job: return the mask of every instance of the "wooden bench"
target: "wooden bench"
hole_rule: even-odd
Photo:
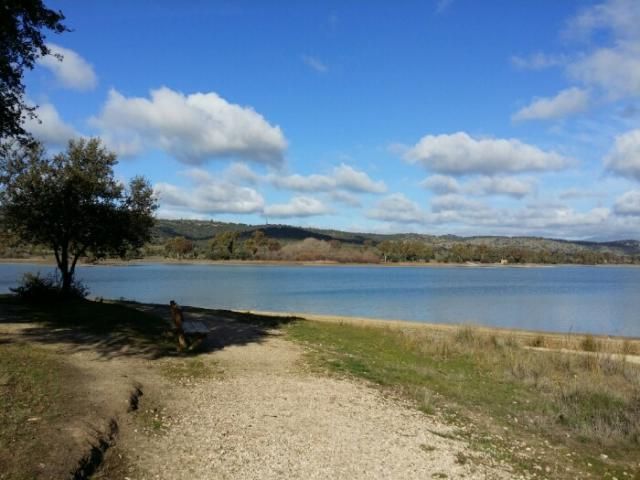
[[[178,347],[179,351],[183,351],[185,349],[193,350],[205,339],[209,332],[209,328],[202,322],[198,321],[185,321],[183,316],[182,309],[172,299],[169,304],[172,318],[177,336],[178,336]]]
[[[204,323],[197,321],[183,321],[182,328],[185,334],[189,335],[192,334],[201,334],[208,335],[209,329]]]

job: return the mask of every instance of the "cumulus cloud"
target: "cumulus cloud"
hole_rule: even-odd
[[[592,189],[577,188],[573,187],[562,191],[558,194],[558,198],[565,200],[575,200],[586,199],[603,198],[607,197],[607,194],[601,191],[595,191]]]
[[[271,174],[268,178],[274,186],[281,189],[298,191],[303,192],[319,192],[331,190],[335,188],[335,180],[325,175],[314,174],[306,176],[295,174],[283,176],[275,174]]]
[[[340,191],[335,191],[330,193],[329,194],[329,198],[333,201],[352,207],[361,207],[361,203],[359,199],[353,194],[348,192]]]
[[[536,188],[536,182],[532,179],[522,179],[511,177],[480,177],[465,184],[465,192],[475,195],[503,195],[515,198],[522,198],[534,192]]]
[[[513,173],[517,172],[559,170],[565,168],[572,163],[571,159],[552,151],[548,152],[514,139],[474,138],[464,132],[458,132],[453,134],[433,135],[427,135],[405,153],[404,158],[411,163],[417,163],[428,169],[437,173],[455,175],[478,174],[492,175],[500,173]]]
[[[254,172],[250,167],[243,163],[234,162],[226,168],[223,174],[224,178],[225,178],[234,183],[245,183],[254,185],[258,183],[261,179],[260,175]]]
[[[447,194],[434,198],[431,202],[431,210],[437,213],[454,211],[475,212],[484,211],[488,209],[483,203],[470,199],[458,194]]]
[[[456,179],[450,176],[437,174],[428,177],[420,183],[421,186],[434,192],[438,194],[456,193],[460,191],[460,185]]]
[[[282,162],[287,143],[280,128],[269,124],[264,117],[250,108],[228,102],[214,92],[185,95],[179,92],[163,87],[150,92],[150,98],[126,97],[112,89],[100,115],[92,119],[93,125],[100,129],[102,135],[110,146],[122,154],[135,154],[147,149],[162,149],[185,164],[198,165],[212,159],[224,157],[238,157],[258,163],[276,165]]]
[[[46,103],[39,106],[36,111],[37,117],[36,119],[27,118],[24,123],[24,128],[29,132],[37,139],[47,145],[57,147],[66,145],[70,139],[80,136],[72,126],[63,121],[54,105]]]
[[[587,91],[582,89],[574,87],[563,90],[553,97],[549,98],[536,98],[527,106],[521,109],[512,116],[512,121],[539,120],[543,120],[564,117],[578,113],[586,110],[589,102],[589,95]]]
[[[453,194],[458,193],[465,193],[473,195],[504,195],[516,198],[522,198],[534,192],[535,190],[535,181],[529,178],[521,179],[513,177],[506,177],[500,176],[496,177],[488,176],[483,176],[479,178],[475,178],[463,184],[453,177],[444,175],[437,174],[429,177],[420,183],[421,186],[430,190],[439,195]]]
[[[329,70],[326,64],[325,64],[317,58],[309,55],[302,55],[301,58],[304,63],[309,67],[317,72],[321,73],[325,73]]]
[[[605,165],[608,170],[619,175],[640,181],[640,129],[636,129],[617,136],[616,137],[613,146],[605,157]]]
[[[271,217],[281,218],[304,217],[317,216],[331,213],[331,209],[324,203],[314,198],[305,196],[298,196],[292,198],[288,203],[268,205],[264,209],[264,214]]]
[[[395,193],[385,197],[378,202],[374,208],[367,212],[367,217],[373,219],[396,223],[403,223],[407,224],[414,223],[419,224],[425,222],[425,214],[418,204],[409,199],[403,193]]]
[[[98,80],[91,64],[74,51],[49,42],[47,46],[52,54],[38,59],[37,63],[51,71],[61,85],[67,88],[83,91],[90,90],[96,87]]]
[[[382,193],[386,191],[386,185],[381,181],[373,181],[365,172],[359,171],[350,166],[345,164],[341,164],[333,169],[329,175],[314,174],[306,176],[297,174],[282,176],[283,175],[272,174],[268,176],[269,181],[276,187],[283,189],[305,192],[328,192],[336,190],[345,190],[357,193]]]
[[[626,216],[640,216],[640,191],[636,190],[627,192],[620,196],[616,201],[613,208],[615,213],[619,215]]]
[[[218,180],[206,171],[199,169],[192,169],[183,173],[193,182],[193,187],[187,189],[167,183],[157,183],[154,187],[154,191],[158,199],[162,210],[173,212],[175,217],[179,212],[183,219],[195,216],[225,213],[247,214],[261,212],[264,207],[264,199],[258,192],[251,188],[235,185],[226,181]]]
[[[568,73],[572,79],[580,81],[585,84],[600,87],[612,98],[616,99],[628,96],[635,96],[640,95],[640,45],[632,50],[627,50],[623,48],[602,48],[568,66]]]
[[[586,8],[568,22],[568,26],[565,33],[571,38],[588,39],[597,33],[610,33],[611,45],[596,49],[581,56],[569,65],[567,71],[572,78],[585,84],[600,87],[612,98],[640,95],[640,28],[640,4],[635,0],[609,0]]]

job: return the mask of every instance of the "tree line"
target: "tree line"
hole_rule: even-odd
[[[196,242],[184,237],[174,237],[165,242],[162,251],[154,251],[169,258],[186,259],[294,261],[329,261],[341,263],[385,263],[414,262],[418,263],[435,262],[443,263],[518,264],[629,264],[640,263],[640,258],[631,256],[623,256],[604,251],[596,251],[585,248],[569,251],[521,246],[497,246],[460,242],[444,245],[416,239],[402,240],[386,240],[376,243],[370,241],[359,245],[347,244],[336,239],[327,241],[310,238],[300,241],[282,241],[267,237],[263,231],[257,229],[247,238],[242,238],[238,231],[226,231],[219,233],[207,242]],[[147,250],[148,255],[152,254],[152,250]]]

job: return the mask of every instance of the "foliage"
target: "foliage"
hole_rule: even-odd
[[[39,274],[26,273],[18,287],[9,289],[24,301],[32,303],[44,303],[70,297],[75,298],[84,298],[89,294],[89,290],[79,281],[74,279],[71,284],[68,291],[63,295],[61,282],[54,276],[41,277]]]
[[[227,260],[233,258],[235,253],[237,253],[237,245],[239,234],[235,231],[226,231],[216,234],[209,244],[209,248],[208,257],[212,259],[222,259]]]
[[[23,83],[23,74],[25,69],[32,69],[38,57],[51,54],[45,43],[45,37],[42,32],[45,28],[59,34],[68,29],[61,23],[64,19],[62,12],[47,9],[41,0],[11,0],[2,2],[0,9],[0,139],[8,137],[19,138],[26,140],[29,136],[22,126],[25,116],[34,118],[34,108],[26,104],[24,97],[25,87]]]
[[[167,241],[164,248],[166,256],[181,259],[194,254],[194,245],[192,241],[183,237],[176,237]]]
[[[24,242],[46,245],[53,250],[62,279],[62,290],[69,293],[78,258],[89,254],[96,258],[101,258],[107,255],[126,256],[128,252],[141,248],[150,238],[150,231],[154,221],[153,215],[156,205],[151,187],[143,177],[135,177],[126,188],[115,179],[113,170],[117,156],[104,148],[99,139],[81,140],[69,141],[67,150],[51,158],[47,157],[42,146],[38,144],[27,147],[14,149],[7,158],[0,180],[4,188],[0,192],[0,202],[6,228]]]

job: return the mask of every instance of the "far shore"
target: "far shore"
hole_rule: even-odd
[[[78,265],[87,267],[96,266],[130,266],[154,264],[159,265],[211,265],[216,266],[220,265],[237,266],[297,266],[320,267],[324,266],[331,267],[386,267],[390,268],[405,267],[436,268],[456,267],[473,268],[531,268],[574,267],[638,267],[638,264],[544,264],[533,263],[513,264],[466,262],[458,263],[434,262],[390,262],[370,263],[325,261],[321,260],[315,261],[288,261],[266,260],[220,260],[198,259],[175,259],[156,256],[132,260],[109,259],[93,263],[79,261]],[[35,256],[27,258],[0,258],[0,264],[32,264],[52,266],[57,266],[54,257]]]

